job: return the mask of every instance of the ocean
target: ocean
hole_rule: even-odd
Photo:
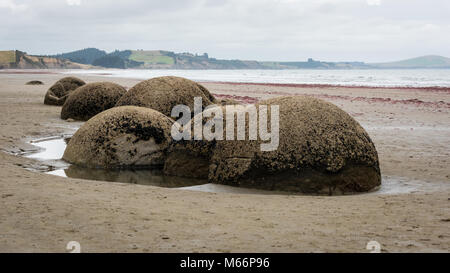
[[[378,86],[393,87],[397,86],[420,87],[438,86],[443,87],[450,87],[450,69],[416,69],[374,70],[140,70],[128,69],[124,70],[114,69],[104,69],[100,70],[72,70],[64,73],[73,74],[86,74],[103,75],[113,77],[117,77],[141,79],[147,79],[160,76],[178,76],[187,78],[195,81],[259,83],[302,84],[323,84],[353,86]]]

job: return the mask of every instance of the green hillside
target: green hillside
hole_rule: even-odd
[[[51,56],[56,58],[63,59],[67,59],[73,62],[84,64],[91,64],[97,59],[106,56],[107,54],[105,51],[94,48],[86,48],[84,49],[75,51],[67,53],[59,54]]]
[[[138,62],[142,62],[145,64],[162,64],[173,65],[175,60],[171,57],[164,54],[164,52],[157,50],[148,51],[140,50],[132,50],[132,52],[128,59]]]
[[[275,61],[267,62],[269,61],[230,60],[218,59],[210,57],[207,53],[199,54],[195,54],[187,52],[177,53],[171,51],[159,50],[118,50],[108,53],[106,51],[94,48],[88,48],[80,50],[51,56],[61,60],[68,60],[73,62],[109,68],[129,69],[416,69],[420,68],[439,69],[445,68],[450,69],[450,58],[434,55],[425,56],[392,62],[376,63],[367,63],[354,61],[329,62],[317,60],[310,58],[304,61],[289,61],[281,62]],[[0,64],[3,63],[2,68],[6,67],[10,64],[5,64],[12,60],[14,63],[14,51],[0,51]]]
[[[4,64],[15,63],[16,61],[16,55],[15,51],[11,50],[9,51],[0,51],[0,64]]]
[[[442,56],[432,55],[428,55],[410,59],[393,62],[383,63],[376,63],[372,65],[378,68],[450,68],[450,59]]]

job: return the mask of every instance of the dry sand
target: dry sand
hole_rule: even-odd
[[[216,95],[252,101],[263,98],[288,94],[308,94],[330,101],[353,115],[370,134],[378,150],[383,178],[388,181],[398,180],[403,182],[397,190],[408,189],[405,193],[387,194],[383,192],[350,196],[309,196],[213,193],[162,188],[147,186],[63,178],[28,170],[40,166],[40,162],[13,154],[37,148],[27,143],[29,139],[73,132],[72,126],[80,124],[63,121],[59,117],[61,107],[43,105],[44,93],[62,74],[31,73],[23,70],[21,74],[0,73],[0,208],[0,252],[65,252],[68,241],[79,241],[83,252],[348,252],[366,252],[367,242],[374,240],[380,243],[383,252],[450,252],[450,92],[446,90],[351,88],[329,87],[207,83],[203,84]],[[108,80],[130,87],[138,80],[112,78]],[[87,82],[106,80],[100,76],[80,76]],[[24,85],[31,80],[42,80],[46,85],[38,86]]]

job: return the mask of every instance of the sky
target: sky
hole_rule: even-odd
[[[177,52],[208,53],[210,57],[221,59],[237,59],[267,61],[303,61],[309,58],[327,61],[355,61],[376,62],[391,61],[424,55],[439,55],[450,57],[450,0],[213,0],[110,0],[0,0],[0,50],[18,49],[33,54],[53,54],[94,47],[108,51],[129,49],[166,50]]]

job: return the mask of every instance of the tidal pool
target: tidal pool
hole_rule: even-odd
[[[161,170],[136,169],[110,170],[85,168],[68,164],[70,163],[63,162],[62,158],[66,147],[70,137],[54,137],[50,138],[40,139],[29,142],[41,149],[35,153],[26,155],[26,157],[35,159],[46,162],[59,161],[58,166],[65,166],[65,167],[50,171],[45,173],[65,177],[93,180],[128,183],[134,184],[149,185],[172,188],[188,187],[205,184],[207,181],[203,179],[184,178],[164,175]]]
[[[35,140],[30,142],[41,150],[35,153],[26,155],[26,157],[36,159],[48,165],[56,166],[52,170],[44,173],[58,176],[82,179],[145,185],[209,192],[219,192],[249,194],[293,194],[286,192],[279,192],[251,189],[208,183],[206,179],[198,179],[177,177],[164,175],[161,170],[136,169],[132,170],[128,169],[118,170],[92,169],[75,166],[63,161],[62,157],[68,141],[71,137],[55,137]],[[409,178],[392,176],[382,176],[382,186],[376,191],[362,194],[404,194],[418,192],[443,190],[443,187],[449,187],[444,183],[434,183],[417,180],[413,180]]]
[[[55,137],[35,140],[30,142],[31,144],[40,148],[40,151],[38,152],[26,155],[25,157],[37,159],[42,160],[60,160],[62,157],[68,141],[71,138],[64,138],[59,136]]]

